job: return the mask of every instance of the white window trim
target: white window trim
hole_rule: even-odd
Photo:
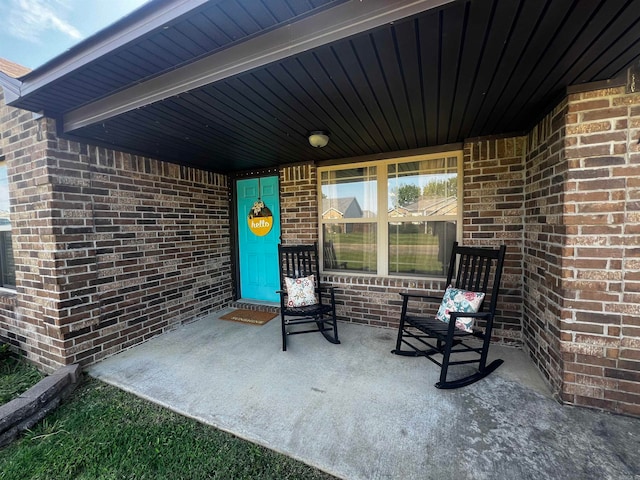
[[[341,170],[348,168],[376,167],[377,193],[377,206],[378,213],[375,222],[377,226],[377,262],[378,268],[376,273],[356,272],[351,271],[343,273],[350,276],[371,277],[404,278],[397,275],[390,275],[388,269],[389,264],[388,251],[388,233],[389,219],[387,206],[388,202],[388,169],[384,167],[394,163],[427,160],[437,158],[457,156],[457,204],[456,235],[457,241],[461,242],[463,230],[463,151],[456,149],[426,154],[403,156],[370,161],[342,163],[329,166],[319,166],[317,171],[318,219],[318,239],[321,272],[324,271],[324,254],[323,223],[321,208],[322,204],[322,172]],[[365,218],[350,218],[346,219],[332,219],[329,223],[372,223],[371,219]],[[450,219],[452,216],[417,216],[411,218],[417,221],[437,221]],[[405,278],[440,278],[440,277],[416,275],[406,275]]]

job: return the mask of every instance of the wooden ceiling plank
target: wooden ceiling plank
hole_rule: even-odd
[[[398,59],[404,82],[404,88],[409,110],[409,117],[412,128],[411,132],[413,145],[417,148],[428,146],[424,107],[425,103],[422,80],[421,47],[418,35],[418,19],[413,19],[409,21],[394,27],[396,41],[397,43]]]
[[[370,55],[372,48],[370,36],[363,36],[356,42],[343,42],[331,49],[322,49],[327,54],[318,56],[326,70],[332,72],[332,78],[337,88],[347,100],[350,113],[347,121],[357,129],[360,133],[356,140],[361,144],[364,151],[372,149],[386,150],[392,147],[384,139],[388,138],[391,133],[387,123],[379,120],[384,118],[380,105],[376,98],[370,79],[364,71],[363,64]]]
[[[503,92],[511,80],[521,56],[521,52],[525,49],[537,22],[540,18],[547,2],[520,0],[519,9],[514,19],[505,50],[494,75],[490,90],[488,91],[481,110],[479,110],[471,129],[471,136],[479,136],[488,130],[485,125],[495,116],[503,115]]]
[[[228,19],[242,32],[245,37],[255,34],[274,25],[272,22],[263,26],[256,20],[256,16],[249,14],[246,8],[238,2],[221,2],[219,5],[220,10],[224,12]],[[257,1],[255,3],[255,7],[261,7],[261,2]]]
[[[233,92],[243,98],[253,98],[252,102],[240,102],[238,108],[243,109],[245,117],[250,118],[271,138],[285,138],[287,142],[281,142],[281,147],[297,147],[300,142],[306,142],[308,128],[307,121],[295,108],[291,108],[263,84],[255,77],[251,75],[245,75],[232,81],[225,82],[226,87],[233,88]]]
[[[400,150],[414,149],[418,147],[416,140],[415,127],[412,117],[409,99],[407,93],[406,81],[400,58],[400,50],[395,28],[385,28],[377,31],[373,35],[377,50],[379,60],[384,78],[384,85],[392,102],[394,115],[392,125],[395,138]],[[403,66],[407,69],[415,68],[415,61]],[[415,43],[413,49],[415,58]]]
[[[473,92],[467,103],[466,109],[463,115],[458,138],[468,138],[476,135],[472,128],[479,113],[484,107],[488,92],[492,88],[499,65],[505,54],[507,43],[518,8],[518,2],[512,1],[507,2],[495,0],[494,4],[495,8],[491,22],[487,27],[488,35],[482,57],[478,59],[479,69],[476,74]]]
[[[220,46],[211,36],[205,33],[197,22],[190,20],[176,24],[173,28],[171,36],[180,42],[189,42],[193,44],[195,49],[197,49],[208,54],[217,50]]]
[[[576,66],[580,61],[578,50],[585,53],[585,57],[593,58],[603,54],[593,49],[594,45],[603,26],[611,23],[621,14],[621,3],[607,0],[590,0],[587,5],[581,0],[580,8],[571,9],[566,24],[559,29],[558,40],[552,47],[551,51],[561,52],[561,57],[554,62],[547,70],[544,76],[539,74],[535,77],[538,83],[522,86],[524,92],[532,92],[521,95],[507,107],[512,113],[525,106],[535,105],[539,109],[547,109],[551,107],[543,104],[549,101],[543,99],[556,99],[565,93],[564,83],[568,84],[575,79]],[[505,122],[512,122],[514,117],[513,113],[503,116]],[[550,56],[550,62],[554,61],[554,56]],[[567,28],[570,24],[575,28]]]
[[[157,45],[161,48],[172,52],[172,54],[181,59],[181,64],[208,53],[208,51],[203,48],[195,41],[185,36],[179,31],[175,29],[168,29],[162,34],[154,36],[153,43]]]
[[[548,76],[554,67],[560,60],[563,52],[567,47],[567,43],[581,27],[580,17],[573,22],[569,20],[571,12],[575,9],[572,0],[555,0],[546,4],[546,10],[537,24],[521,54],[517,69],[505,87],[501,101],[502,105],[502,111],[508,111],[521,97],[526,87],[537,91],[541,82]],[[486,129],[497,128],[497,124],[508,125],[514,120],[511,118],[507,119],[503,113],[493,116],[487,124]],[[527,103],[512,108],[520,114]],[[584,15],[589,8],[579,8],[578,10]]]
[[[305,107],[299,102],[288,92],[279,85],[279,81],[270,74],[268,70],[257,71],[257,72],[239,77],[238,81],[249,93],[257,98],[257,102],[263,103],[268,102],[268,106],[262,107],[266,111],[270,111],[273,115],[274,122],[281,122],[283,131],[286,130],[288,135],[294,133],[304,136],[309,129],[308,127],[309,119],[303,115]]]
[[[191,144],[183,145],[179,139],[173,139],[165,145],[158,142],[158,135],[150,135],[147,131],[136,128],[136,123],[128,122],[120,119],[109,122],[109,127],[105,129],[105,124],[89,126],[74,133],[73,138],[91,138],[94,143],[89,144],[94,145],[124,148],[128,151],[138,152],[145,157],[164,159],[177,163],[181,157],[194,149]]]
[[[109,62],[115,66],[111,69],[112,74],[119,71],[127,72],[125,78],[130,79],[132,75],[134,78],[145,78],[154,71],[155,66],[149,62],[148,62],[146,58],[142,58],[136,55],[131,51],[125,50],[109,57]],[[89,67],[91,71],[94,67]]]
[[[208,16],[203,14],[195,16],[189,18],[189,23],[198,29],[199,34],[205,35],[213,46],[209,51],[212,53],[219,49],[225,47],[233,40],[225,34]],[[185,30],[189,28],[185,26]]]
[[[448,143],[452,109],[454,103],[459,75],[460,60],[462,48],[462,41],[464,30],[466,13],[469,3],[460,3],[442,12],[442,26],[440,84],[438,130],[437,141],[439,145]]]
[[[141,109],[116,121],[106,124],[112,128],[114,123],[122,125],[144,125],[149,139],[155,139],[159,141],[167,137],[171,139],[172,144],[181,144],[191,146],[198,145],[190,136],[188,141],[185,137],[189,135],[189,130],[181,131],[178,136],[171,118],[177,112],[171,110],[168,105],[146,109]],[[234,150],[244,152],[241,158],[261,158],[274,160],[273,154],[267,155],[270,150],[263,148],[254,148],[246,142],[242,135],[234,134],[226,134],[217,141],[215,149],[199,148],[194,150],[202,152],[210,151],[215,153],[225,167],[233,169],[242,167],[242,163],[234,162],[232,154]],[[162,117],[165,121],[156,121]],[[193,164],[193,159],[188,161]]]
[[[635,34],[629,33],[629,42],[625,44],[627,48],[615,50],[615,54],[608,55],[605,57],[598,60],[606,61],[606,62],[599,71],[598,77],[602,77],[608,79],[617,79],[626,73],[626,71],[631,65],[640,61],[640,57],[638,53],[640,50],[640,40]]]
[[[288,20],[295,14],[286,1],[280,0],[271,0],[267,2],[260,0],[260,8],[264,9],[275,21],[275,23],[281,23]],[[253,8],[257,0],[238,0],[248,9]]]
[[[219,31],[223,33],[225,37],[232,41],[239,38],[243,38],[247,36],[248,32],[243,31],[241,27],[235,22],[235,19],[229,16],[219,3],[214,6],[203,13],[215,27]]]
[[[361,65],[366,65],[365,77],[374,97],[373,101],[375,105],[371,111],[372,115],[372,121],[379,125],[381,129],[392,133],[386,137],[386,142],[392,150],[399,150],[404,143],[402,129],[398,119],[398,113],[389,89],[383,66],[380,59],[380,49],[376,42],[375,36],[366,35],[353,39],[353,44]]]
[[[317,118],[324,120],[325,128],[329,130],[333,137],[342,136],[344,144],[349,144],[352,151],[357,155],[363,155],[366,151],[360,138],[359,129],[354,126],[359,122],[350,120],[355,120],[346,116],[347,106],[324,70],[312,54],[299,56],[295,61],[285,63],[287,68],[299,84],[303,86],[312,100],[308,106]]]
[[[418,22],[418,38],[420,42],[420,49],[423,99],[424,99],[423,109],[425,116],[425,120],[427,141],[427,145],[437,145],[438,131],[439,101],[441,85],[440,84],[441,54],[442,49],[440,44],[442,36],[441,27],[441,12],[436,13],[420,18]]]
[[[489,1],[482,2],[471,2],[468,13],[467,27],[463,34],[461,63],[448,132],[448,144],[459,138],[464,119],[470,102],[473,95],[478,95],[477,88],[479,81],[478,77],[492,22],[493,8],[493,2]]]
[[[287,68],[280,62],[263,69],[257,70],[251,74],[265,84],[269,84],[271,90],[279,97],[286,101],[289,108],[296,111],[299,116],[305,119],[306,124],[309,125],[309,129],[315,129],[320,128],[322,120],[316,116],[317,110],[310,109],[310,105],[314,102],[312,96],[295,81]]]
[[[242,137],[246,139],[251,138],[254,143],[261,145],[270,145],[275,141],[279,141],[279,139],[271,133],[263,128],[262,124],[255,122],[254,118],[243,116],[244,120],[240,120],[233,109],[237,107],[234,103],[230,103],[230,100],[220,89],[212,87],[198,90],[184,96],[179,100],[191,103],[194,110],[198,112],[201,117],[206,124],[218,128],[221,124],[226,129],[237,132]],[[293,147],[297,145],[297,141],[294,139]],[[287,152],[283,152],[282,155],[286,156]]]
[[[623,62],[620,66],[613,70],[603,74],[607,65],[611,65],[614,60],[630,50],[631,58],[640,56],[640,51],[637,47],[640,37],[640,2],[629,2],[612,14],[612,20],[605,30],[601,31],[589,49],[589,54],[578,58],[574,65],[560,81],[575,85],[610,78],[619,73],[620,69],[624,68],[627,64]],[[615,2],[608,2],[603,4],[603,8],[615,8]]]

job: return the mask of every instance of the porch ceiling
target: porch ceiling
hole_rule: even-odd
[[[343,0],[154,0],[129,16],[24,77],[19,98],[9,98],[11,105],[56,117],[64,133],[81,140],[219,172],[266,168],[297,161],[337,159],[456,143],[472,137],[528,131],[572,86],[595,82],[619,81],[628,66],[640,57],[640,0],[425,0],[421,1]],[[307,145],[307,131],[327,129],[332,137],[327,147],[318,150]]]

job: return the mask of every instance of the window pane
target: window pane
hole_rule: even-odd
[[[322,194],[322,220],[337,220],[347,218],[372,218],[376,216],[377,208],[377,181],[374,167],[365,167],[321,172]]]
[[[450,215],[457,215],[457,157],[433,159],[393,164],[388,166],[389,183],[388,181],[389,215],[394,217],[415,216]]]
[[[11,231],[0,231],[0,256],[1,260],[0,264],[2,268],[1,275],[2,273],[2,286],[15,286],[15,267],[11,239]]]
[[[4,286],[15,287],[15,269],[11,238],[11,227],[9,211],[9,194],[7,170],[6,161],[1,159],[0,164],[0,286]]]
[[[330,270],[345,270],[358,272],[377,273],[377,247],[376,243],[377,233],[377,227],[375,223],[341,223],[337,224],[323,224],[324,256],[324,268]]]
[[[389,224],[389,274],[394,275],[401,275],[405,274],[446,276],[453,243],[456,238],[456,221],[436,221],[434,222],[394,222]]]
[[[10,230],[10,220],[9,213],[10,209],[9,204],[9,193],[6,160],[0,160],[0,230]]]

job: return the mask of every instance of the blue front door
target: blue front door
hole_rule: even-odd
[[[279,295],[275,293],[279,289],[278,246],[280,239],[280,217],[278,176],[266,177],[237,180],[237,203],[240,275],[240,295],[242,299],[247,299],[263,301],[279,301]],[[249,219],[255,204],[260,201],[271,213],[271,219],[259,218]],[[270,222],[270,227],[264,227]]]

